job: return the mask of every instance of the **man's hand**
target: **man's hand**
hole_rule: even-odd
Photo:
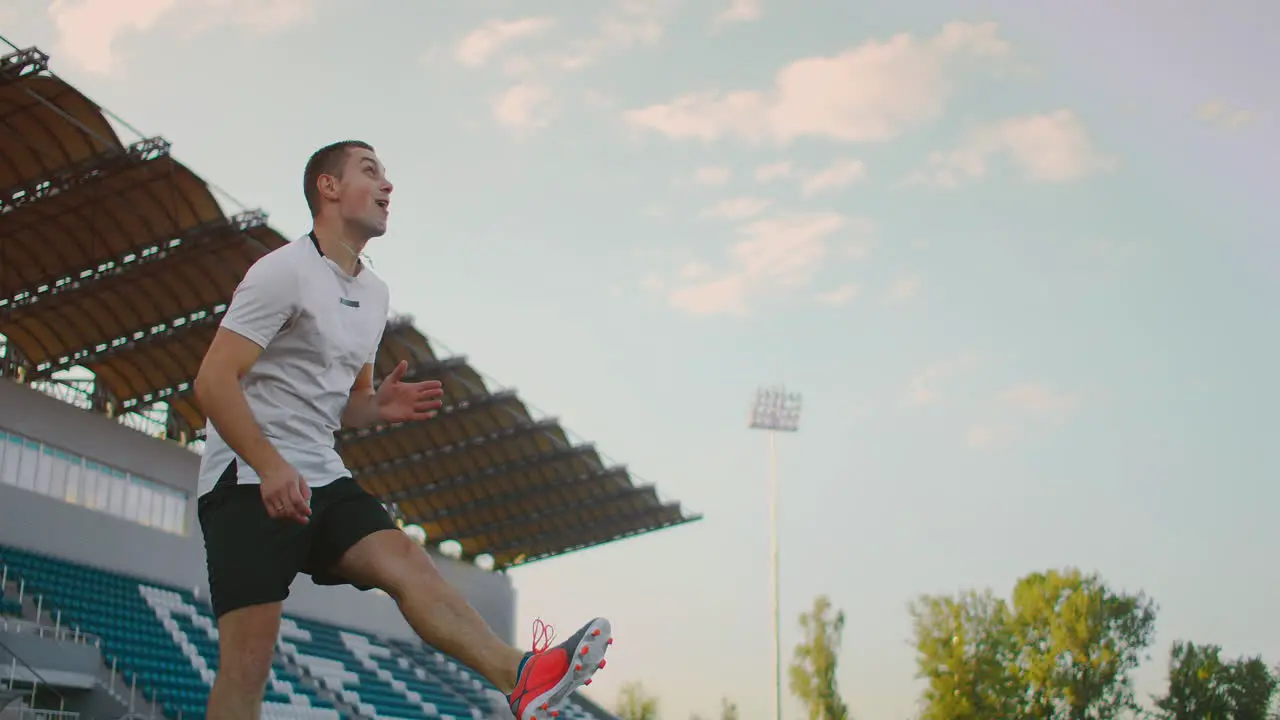
[[[409,368],[407,362],[402,360],[380,385],[376,394],[376,402],[380,421],[395,423],[425,420],[434,417],[443,404],[442,398],[444,393],[441,381],[431,380],[414,383],[408,383],[401,381]]]
[[[279,469],[260,475],[261,483],[260,490],[268,515],[274,519],[288,519],[303,524],[308,524],[311,513],[310,505],[311,491],[306,482],[292,466],[284,463]]]

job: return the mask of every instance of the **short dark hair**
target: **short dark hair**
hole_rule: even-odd
[[[317,216],[320,208],[320,199],[318,187],[318,180],[321,175],[332,175],[340,178],[346,156],[350,149],[363,149],[374,153],[374,148],[366,142],[355,140],[347,140],[333,143],[319,149],[309,158],[304,171],[304,195],[313,218]]]

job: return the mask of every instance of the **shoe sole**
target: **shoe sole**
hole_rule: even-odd
[[[603,618],[597,618],[588,624],[587,628],[569,660],[569,669],[558,683],[536,697],[530,702],[520,720],[553,720],[552,711],[559,713],[560,707],[572,692],[585,685],[600,668],[612,636],[610,622]],[[542,709],[545,704],[547,709]]]

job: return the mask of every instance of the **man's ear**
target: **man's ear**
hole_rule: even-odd
[[[333,175],[323,174],[319,176],[317,183],[321,197],[331,200],[338,200],[338,195],[337,180]]]

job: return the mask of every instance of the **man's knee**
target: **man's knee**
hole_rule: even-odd
[[[380,531],[366,537],[345,554],[339,564],[339,570],[343,575],[357,580],[362,584],[379,588],[398,600],[412,592],[414,587],[439,582],[440,577],[437,569],[423,548],[401,531]]]
[[[218,621],[219,635],[219,657],[218,682],[233,692],[260,695],[267,682],[274,657],[275,645],[279,630],[282,607],[282,603],[271,603],[236,609],[222,616]]]

